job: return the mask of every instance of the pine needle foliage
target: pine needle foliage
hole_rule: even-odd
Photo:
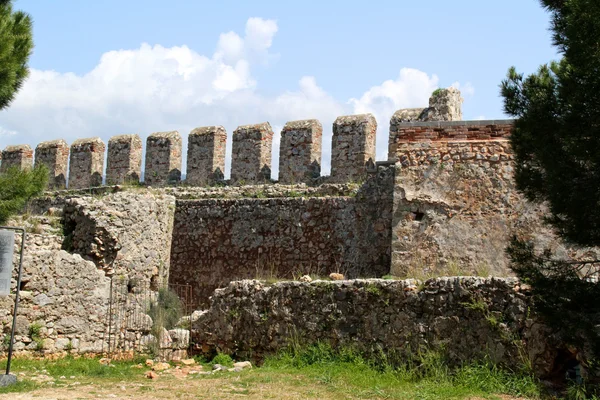
[[[0,0],[0,110],[6,108],[14,99],[16,94],[22,86],[29,72],[27,63],[33,50],[32,20],[29,15],[21,11],[13,11],[12,4],[12,0]]]

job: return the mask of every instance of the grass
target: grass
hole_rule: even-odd
[[[235,395],[243,395],[249,398],[258,398],[383,399],[497,399],[499,395],[520,396],[524,398],[535,399],[540,397],[539,386],[535,379],[523,371],[511,372],[484,361],[452,369],[445,364],[443,358],[437,353],[423,353],[418,360],[394,367],[383,357],[367,359],[357,352],[347,348],[336,350],[323,343],[301,348],[296,346],[267,358],[262,366],[239,373],[221,372],[209,375],[190,375],[182,381],[169,375],[161,375],[159,379],[151,381],[143,377],[148,367],[135,368],[143,359],[115,362],[108,366],[100,364],[98,358],[70,357],[53,361],[41,360],[14,359],[13,372],[17,374],[25,373],[25,377],[38,374],[49,375],[54,382],[50,388],[45,384],[21,378],[18,385],[0,389],[0,399],[2,393],[36,391],[35,396],[61,388],[72,390],[85,390],[86,394],[95,393],[104,393],[108,390],[129,390],[146,398],[151,393],[158,396],[163,392],[178,398],[188,395],[211,395],[205,398],[230,398]],[[228,355],[219,354],[211,361],[201,360],[205,370],[210,370],[213,364],[231,365],[232,361]],[[82,384],[76,388],[68,383],[76,380]]]

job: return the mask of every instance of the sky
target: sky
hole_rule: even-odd
[[[70,145],[75,139],[99,136],[107,143],[111,136],[136,133],[144,140],[153,132],[177,130],[183,137],[184,170],[188,133],[198,126],[221,125],[228,131],[226,178],[230,172],[231,134],[237,126],[269,121],[275,133],[273,148],[273,178],[277,177],[280,130],[287,121],[316,118],[323,124],[323,174],[330,172],[331,136],[333,120],[342,115],[373,113],[378,121],[377,160],[386,160],[390,117],[397,109],[427,106],[429,96],[436,88],[454,86],[463,92],[463,120],[505,119],[498,87],[512,65],[525,74],[535,72],[540,65],[559,58],[549,33],[549,15],[536,0],[475,0],[381,1],[326,0],[279,1],[127,0],[15,0],[14,9],[28,12],[33,18],[35,48],[29,62],[30,76],[9,108],[0,111],[0,148],[15,144],[28,144],[34,148],[39,142],[62,138]]]

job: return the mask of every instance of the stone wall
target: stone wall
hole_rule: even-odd
[[[258,276],[289,277],[311,274],[325,275],[334,272],[341,272],[349,276],[381,276],[389,273],[390,257],[393,169],[381,168],[376,172],[370,173],[368,181],[351,196],[304,197],[292,191],[282,198],[177,200],[171,255],[171,283],[194,283],[194,304],[205,304],[213,290],[233,280]]]
[[[320,177],[321,167],[321,159],[322,127],[321,123],[317,120],[300,120],[286,123],[281,133],[280,146],[279,169],[279,182],[283,184],[290,184],[304,182],[311,182]]]
[[[334,346],[350,346],[369,353],[383,352],[404,360],[416,355],[417,351],[427,348],[444,352],[451,362],[458,363],[488,356],[494,361],[513,367],[520,367],[524,356],[529,359],[538,374],[545,375],[552,371],[557,349],[550,341],[550,336],[545,328],[530,316],[527,290],[514,279],[456,277],[433,279],[423,283],[415,280],[397,281],[375,279],[347,281],[281,282],[269,285],[256,281],[231,282],[226,288],[215,291],[208,309],[200,313],[192,328],[193,341],[207,352],[218,351],[233,355],[239,359],[253,358],[258,359],[294,344],[328,343]]]
[[[37,352],[44,354],[70,350],[76,352],[101,352],[107,345],[103,342],[108,306],[110,279],[91,262],[76,254],[72,254],[60,249],[60,241],[57,236],[28,233],[23,261],[23,275],[17,319],[14,350],[16,354]],[[14,295],[0,298],[0,335],[3,339],[2,343],[6,343],[6,335],[10,335],[14,303]],[[14,262],[17,266],[20,247],[20,235],[16,235]],[[14,267],[11,293],[15,293],[18,268]],[[6,351],[6,346],[2,345],[2,351]],[[32,329],[37,326],[38,334]]]
[[[208,126],[194,129],[188,137],[187,163],[186,184],[201,186],[224,180],[226,145],[227,135],[223,126]]]
[[[104,170],[104,154],[106,146],[99,137],[75,140],[71,146],[71,152],[69,170],[69,180],[68,184],[70,189],[83,189],[102,185],[103,174]]]
[[[64,230],[67,237],[65,247],[91,261],[98,267],[129,279],[138,279],[152,283],[152,287],[158,288],[168,282],[175,199],[170,196],[145,191],[140,193],[122,192],[103,196],[99,198],[87,197],[77,197],[65,200],[64,213]]]
[[[49,171],[49,178],[48,187],[52,189],[62,189],[66,187],[67,175],[67,168],[69,156],[69,148],[67,144],[64,140],[54,140],[40,143],[36,148],[35,153],[35,165],[45,165]]]
[[[1,162],[0,167],[0,172],[4,172],[12,167],[16,167],[20,169],[30,169],[33,165],[33,151],[29,145],[18,145],[14,146],[7,146],[2,152]]]
[[[375,147],[377,126],[377,122],[372,114],[365,114],[350,116],[338,117],[333,124],[332,151],[331,166],[331,182],[361,181],[365,178],[368,165],[370,163],[374,164],[375,160]]]
[[[177,131],[170,132],[160,132],[151,134],[147,139],[145,169],[144,180],[147,185],[162,186],[169,184],[177,183],[181,180],[182,156],[182,144],[181,137]]]
[[[142,149],[142,141],[138,135],[120,135],[112,137],[109,141],[108,146],[106,177],[106,184],[111,185],[120,184],[128,182],[139,182],[141,177]]]
[[[267,122],[261,124],[240,126],[234,131],[233,136],[231,178],[232,182],[244,182],[253,183],[268,182],[271,177],[271,157],[273,133],[271,125]]]

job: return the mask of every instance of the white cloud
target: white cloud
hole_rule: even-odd
[[[378,123],[377,138],[377,160],[387,160],[389,128],[389,121],[393,113],[398,109],[428,106],[431,93],[438,87],[438,79],[436,75],[429,76],[425,73],[416,69],[402,68],[396,80],[388,80],[379,85],[374,86],[367,91],[358,99],[352,98],[349,102],[353,107],[354,114],[373,113]]]
[[[469,82],[463,85],[460,84],[460,82],[454,82],[451,86],[461,91],[461,94],[463,97],[468,96],[472,96],[475,94],[475,90],[472,84]]]
[[[277,177],[280,130],[287,121],[314,118],[324,124],[322,172],[329,173],[332,124],[337,116],[369,112],[376,116],[379,125],[377,139],[377,159],[387,159],[387,150],[389,119],[398,108],[427,107],[429,94],[437,87],[438,78],[414,69],[402,69],[396,79],[384,81],[349,101],[336,99],[317,83],[315,76],[300,77],[297,89],[284,91],[276,96],[262,96],[251,71],[255,65],[269,63],[277,56],[269,52],[278,28],[276,21],[250,17],[246,24],[244,38],[231,31],[220,36],[214,54],[209,56],[199,54],[186,46],[165,47],[158,45],[142,44],[139,49],[110,51],[102,55],[97,66],[92,70],[82,75],[32,69],[28,79],[11,106],[0,113],[0,131],[1,145],[27,143],[34,147],[41,141],[63,138],[69,143],[78,138],[100,136],[106,143],[111,136],[138,132],[144,141],[151,132],[177,130],[185,137],[196,126],[223,125],[228,132],[226,175],[230,173],[231,133],[239,125],[269,121],[275,132],[273,147],[273,176]],[[184,138],[184,160],[187,145]]]

